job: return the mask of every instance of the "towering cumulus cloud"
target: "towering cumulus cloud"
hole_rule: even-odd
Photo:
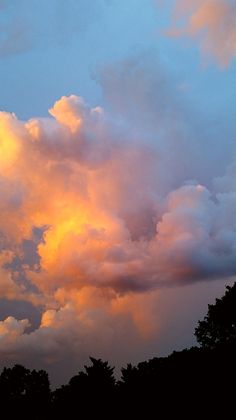
[[[8,359],[37,357],[45,362],[57,362],[70,353],[70,361],[82,354],[95,352],[102,356],[124,336],[136,342],[138,335],[145,338],[158,326],[155,315],[159,287],[183,284],[222,277],[226,278],[235,274],[236,245],[236,220],[235,216],[236,194],[233,181],[235,169],[232,165],[223,177],[214,180],[214,187],[211,191],[196,182],[185,182],[174,189],[170,187],[168,169],[160,171],[160,151],[152,146],[144,146],[142,142],[134,143],[123,136],[123,126],[115,126],[100,107],[90,109],[80,96],[61,97],[50,110],[51,118],[19,121],[15,115],[2,112],[0,118],[0,296],[9,301],[25,301],[38,308],[42,313],[40,325],[35,330],[28,319],[15,319],[11,314],[0,323],[0,353]]]
[[[175,23],[170,31],[170,35],[175,36],[188,36],[199,41],[201,50],[206,54],[213,55],[222,66],[227,66],[236,55],[236,5],[234,0],[177,0],[174,18]],[[180,21],[182,23],[176,27],[176,23]]]

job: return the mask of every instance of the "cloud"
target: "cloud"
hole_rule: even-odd
[[[16,342],[21,335],[29,325],[29,321],[25,319],[18,321],[14,318],[10,316],[9,317],[4,320],[5,321],[0,321],[0,331],[1,345],[5,352],[7,347],[11,347],[12,343],[15,349],[16,343]]]
[[[225,67],[229,65],[236,55],[236,6],[234,1],[230,0],[181,0],[176,2],[175,9],[173,15],[173,23],[172,27],[168,32],[170,36],[177,37],[189,37],[197,41],[203,54],[213,56],[220,66]]]
[[[6,298],[10,300],[16,299],[20,299],[20,297],[24,295],[24,290],[20,290],[22,289],[17,285],[12,277],[12,275],[4,266],[10,262],[13,256],[11,252],[7,251],[2,251],[0,254],[0,276],[1,280],[0,285],[0,298]]]
[[[67,357],[71,367],[86,360],[89,353],[104,357],[113,354],[119,360],[126,360],[133,348],[157,335],[160,327],[158,304],[161,288],[222,278],[230,280],[235,273],[236,243],[235,194],[234,182],[235,164],[229,166],[224,175],[211,177],[210,171],[206,173],[207,185],[191,180],[196,158],[195,140],[184,121],[184,107],[180,107],[171,86],[163,88],[161,76],[156,85],[154,76],[149,80],[139,63],[132,61],[117,69],[118,73],[104,75],[103,83],[116,86],[105,100],[113,102],[110,115],[100,107],[90,108],[82,98],[74,95],[60,98],[50,110],[50,118],[35,118],[22,122],[13,114],[2,112],[0,118],[0,298],[15,301],[26,301],[41,311],[41,323],[32,330],[30,317],[18,319],[10,314],[0,325],[0,352],[3,361],[22,360],[55,366]],[[208,158],[203,147],[200,157],[201,168],[197,165],[199,178]],[[122,109],[120,92],[123,80],[127,88]],[[153,97],[153,87],[159,84],[160,101]],[[128,74],[140,83],[130,85]],[[128,343],[124,349],[120,350],[120,341]],[[130,113],[128,104],[137,108]],[[114,113],[119,116],[115,122]]]
[[[140,340],[140,335],[145,338],[149,338],[156,328],[156,293],[141,297],[136,295],[118,299],[108,299],[96,288],[88,287],[80,291],[74,290],[69,294],[63,290],[58,291],[58,299],[63,303],[59,309],[48,309],[42,314],[41,323],[34,331],[29,332],[30,320],[24,319],[19,321],[11,316],[0,322],[0,345],[1,365],[13,363],[17,360],[29,365],[47,368],[51,374],[53,385],[61,383],[67,379],[86,363],[89,354],[95,354],[100,357],[116,360],[119,364],[131,357],[133,345],[137,347],[137,353],[141,353],[138,347]],[[121,342],[126,342],[124,348],[119,347]],[[144,313],[140,312],[140,308],[144,308]],[[150,318],[154,324],[149,325]]]

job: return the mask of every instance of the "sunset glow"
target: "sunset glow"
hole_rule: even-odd
[[[7,29],[8,43],[0,42],[0,56],[6,76],[2,94],[0,120],[0,295],[2,308],[0,312],[0,363],[28,360],[31,365],[56,366],[67,364],[71,370],[92,354],[122,362],[161,350],[164,354],[176,341],[179,347],[185,339],[185,328],[189,331],[206,304],[212,290],[220,291],[235,275],[236,242],[235,123],[231,86],[236,52],[236,7],[233,1],[203,0],[156,2],[138,0],[137,16],[133,14],[135,1],[122,2],[96,0],[91,10],[83,3],[79,12],[75,2],[69,1],[66,15],[62,4],[58,15],[62,23],[65,15],[64,35],[57,32],[57,18],[47,28],[40,8],[34,11],[29,1],[24,0],[22,8],[14,1],[14,9],[0,1],[0,8],[5,17],[5,28],[15,25],[18,18],[23,21],[21,42]],[[21,13],[28,11],[29,26]],[[39,69],[35,76],[33,66],[36,60]],[[28,35],[32,43],[21,43]]]

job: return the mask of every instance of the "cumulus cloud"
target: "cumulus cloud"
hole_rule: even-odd
[[[133,356],[133,346],[136,346],[136,357],[143,352],[139,347],[141,337],[150,339],[157,327],[156,292],[146,296],[133,295],[117,298],[111,294],[109,298],[96,288],[87,287],[80,291],[76,290],[68,292],[62,289],[57,291],[57,297],[61,304],[60,308],[46,310],[42,315],[41,322],[37,329],[29,331],[30,324],[28,319],[18,320],[11,316],[0,322],[0,343],[1,365],[13,363],[17,360],[29,365],[47,368],[51,374],[53,385],[63,382],[67,379],[86,363],[89,355],[95,354],[99,357],[116,360],[119,365]],[[119,346],[122,341],[126,346]]]
[[[214,57],[222,67],[228,66],[236,54],[236,6],[234,1],[230,0],[177,0],[174,13],[173,12],[174,22],[172,27],[168,32],[170,36],[178,37],[183,36],[187,36],[195,40],[199,43],[201,51],[206,54]]]
[[[20,299],[20,297],[24,295],[23,294],[24,290],[21,290],[19,286],[17,285],[12,277],[12,275],[4,266],[10,262],[12,258],[12,256],[11,252],[7,251],[2,251],[0,254],[0,280],[1,278],[0,287],[0,298],[6,298],[10,300],[13,299]]]
[[[21,335],[29,325],[29,324],[28,320],[24,319],[19,321],[12,317],[13,316],[8,316],[4,321],[0,321],[0,338],[1,346],[4,352],[9,350],[8,349],[8,345],[10,348],[13,344],[14,349],[16,346],[16,342],[19,338]]]
[[[50,110],[50,118],[21,121],[13,114],[2,112],[0,118],[0,297],[11,300],[24,300],[40,308],[42,313],[40,325],[34,330],[29,330],[30,319],[17,320],[11,315],[0,323],[0,352],[5,360],[21,359],[35,357],[43,363],[58,363],[69,350],[71,360],[83,359],[96,348],[96,353],[103,357],[111,351],[117,354],[120,340],[137,343],[141,336],[143,340],[154,335],[159,327],[157,305],[160,288],[220,278],[231,278],[235,273],[236,243],[236,220],[235,216],[236,194],[233,187],[234,165],[230,166],[224,177],[215,177],[211,188],[193,181],[186,182],[191,174],[191,169],[184,174],[179,170],[178,165],[173,165],[171,174],[163,162],[171,149],[162,147],[162,140],[170,138],[160,135],[156,144],[130,140],[131,132],[124,124],[115,124],[100,107],[90,108],[82,98],[72,95],[58,100]],[[189,169],[195,157],[188,145],[180,139],[179,146],[190,162]],[[137,94],[136,105],[142,104],[147,92],[140,84]],[[153,111],[152,120],[147,121],[152,132],[161,128],[160,118],[156,124]],[[167,109],[168,121],[174,120],[174,107],[170,114]],[[27,243],[33,249],[27,256]],[[137,109],[132,123],[139,117]],[[127,88],[127,98],[133,98]],[[146,126],[147,120],[143,119],[141,124]],[[142,105],[139,112],[146,112]],[[112,99],[115,107],[116,99],[113,95]],[[179,129],[170,133],[179,133]]]

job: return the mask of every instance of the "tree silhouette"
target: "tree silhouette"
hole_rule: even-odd
[[[47,411],[49,407],[50,399],[50,387],[47,373],[43,370],[37,371],[35,370],[31,371],[23,366],[21,365],[16,365],[12,368],[4,368],[0,376],[0,388],[1,406],[3,411],[7,411],[9,418],[17,413],[18,416],[24,412],[24,418],[32,418],[32,414],[35,419],[45,419]]]
[[[90,357],[92,364],[91,366],[85,366],[86,375],[87,375],[90,385],[96,387],[98,386],[103,388],[104,389],[114,387],[115,383],[114,372],[114,367],[110,367],[107,361],[105,362],[104,362],[100,359],[96,359],[92,357]]]
[[[114,402],[116,382],[114,376],[114,368],[110,367],[107,361],[103,362],[101,359],[97,359],[90,357],[91,365],[89,366],[84,366],[85,371],[80,372],[71,378],[68,384],[61,387],[53,392],[52,400],[55,414],[68,416],[68,411],[73,419],[72,415],[77,409],[79,402],[81,417],[83,414],[87,418],[97,412],[104,416],[108,414],[109,410],[108,400],[110,405],[113,401]]]
[[[208,312],[203,321],[199,321],[195,334],[201,346],[174,352],[167,357],[155,357],[134,366],[130,364],[121,369],[121,377],[119,381],[115,381],[114,368],[109,366],[108,362],[90,357],[91,364],[70,379],[67,385],[63,385],[54,391],[50,392],[48,376],[45,371],[30,370],[20,365],[16,365],[12,368],[4,368],[0,376],[0,401],[3,418],[19,418],[39,420],[54,419],[81,419],[100,418],[104,419],[123,418],[193,418],[193,413],[196,418],[218,418],[229,419],[234,408],[235,394],[233,385],[236,375],[236,283],[233,287],[226,287],[225,295],[213,305],[209,305]]]
[[[214,348],[217,344],[236,343],[236,283],[231,287],[227,285],[225,294],[222,298],[216,299],[216,303],[213,305],[208,305],[208,312],[202,321],[199,321],[196,329],[195,330],[195,335],[199,344],[203,347],[207,347]]]

